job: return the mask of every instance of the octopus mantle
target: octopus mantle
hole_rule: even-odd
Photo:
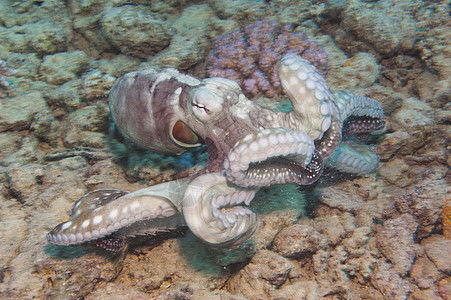
[[[230,80],[219,78],[198,79],[171,69],[151,69],[129,73],[115,83],[109,95],[109,105],[114,122],[125,137],[144,148],[163,153],[181,153],[190,148],[206,144],[210,159],[203,171],[191,177],[153,186],[130,193],[117,190],[101,190],[88,193],[75,203],[68,221],[57,225],[47,236],[49,242],[56,245],[76,245],[94,241],[107,248],[121,247],[126,237],[156,233],[186,226],[203,241],[218,246],[235,246],[247,240],[257,228],[257,216],[247,207],[260,187],[274,184],[293,183],[300,185],[308,185],[316,181],[322,173],[325,164],[340,171],[361,174],[373,172],[378,163],[378,157],[365,145],[358,142],[352,135],[360,136],[382,128],[384,124],[382,107],[377,101],[346,92],[331,92],[325,80],[309,62],[291,53],[281,59],[278,70],[281,83],[293,106],[292,112],[277,112],[261,106],[246,98],[237,84]]]

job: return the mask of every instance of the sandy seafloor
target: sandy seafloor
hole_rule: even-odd
[[[0,90],[0,299],[375,299],[451,299],[451,267],[450,124],[451,48],[450,7],[448,1],[390,0],[368,1],[347,0],[325,1],[260,1],[228,0],[194,1],[182,0],[154,1],[36,0],[12,1],[0,0],[0,11]],[[217,249],[207,246],[186,230],[152,238],[134,239],[126,251],[115,254],[95,248],[55,247],[47,243],[46,233],[67,217],[67,212],[81,196],[92,190],[108,187],[132,191],[154,184],[187,176],[201,169],[207,156],[201,151],[178,158],[143,151],[126,144],[110,129],[107,95],[112,83],[126,72],[156,66],[171,66],[205,78],[205,60],[214,40],[222,34],[264,18],[294,24],[329,52],[329,72],[326,78],[332,90],[346,90],[377,99],[384,106],[386,127],[373,138],[374,148],[381,160],[376,171],[366,176],[353,176],[326,171],[317,184],[306,187],[284,185],[261,189],[251,206],[259,218],[259,226],[251,241],[236,249]]]

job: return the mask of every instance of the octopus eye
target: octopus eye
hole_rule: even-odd
[[[193,102],[193,106],[197,107],[199,109],[205,110],[203,111],[207,114],[210,114],[210,110],[203,104],[199,103],[196,103],[194,100]]]
[[[191,97],[191,110],[193,114],[196,118],[202,122],[208,122],[213,120],[222,112],[223,108],[223,103],[224,101],[219,94],[206,87],[201,87],[196,89],[193,93]]]
[[[185,123],[181,121],[177,121],[173,126],[170,135],[172,140],[177,144],[183,147],[196,147],[201,145],[200,140],[196,133],[193,132]]]

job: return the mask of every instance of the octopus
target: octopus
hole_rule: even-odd
[[[77,201],[71,210],[69,220],[56,226],[47,235],[48,242],[55,245],[81,245],[89,243],[112,249],[122,247],[126,238],[155,234],[186,226],[201,240],[214,246],[231,247],[239,245],[251,237],[257,226],[257,217],[248,207],[259,188],[275,184],[293,183],[299,185],[310,185],[318,179],[326,166],[346,173],[367,174],[376,169],[379,157],[357,138],[384,128],[382,105],[375,100],[343,91],[333,93],[318,70],[307,61],[297,55],[287,54],[278,63],[278,73],[281,84],[292,104],[292,110],[288,112],[274,111],[246,98],[238,84],[231,80],[220,78],[199,79],[170,68],[144,70],[128,73],[114,83],[109,95],[109,106],[113,120],[122,135],[139,146],[158,152],[178,154],[204,144],[210,156],[205,168],[193,176],[148,187],[132,192],[110,189],[90,192]]]

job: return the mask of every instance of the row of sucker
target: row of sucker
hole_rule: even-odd
[[[379,159],[377,155],[371,151],[370,147],[356,142],[350,141],[345,141],[347,142],[342,142],[336,150],[329,158],[326,162],[326,165],[331,167],[342,172],[364,175],[362,174],[368,174],[374,171],[378,165]]]
[[[345,136],[363,134],[370,133],[384,128],[385,124],[385,121],[381,119],[377,119],[365,117],[352,117],[345,121],[343,128],[343,135]]]
[[[296,119],[301,121],[306,128],[296,128],[300,131],[308,133],[314,140],[321,138],[324,133],[328,130],[331,124],[333,111],[331,106],[334,105],[334,97],[328,85],[323,76],[319,73],[317,69],[306,60],[294,54],[287,54],[281,60],[279,67],[279,74],[280,80],[293,105],[293,112],[296,116]]]
[[[211,197],[210,202],[212,208],[211,213],[214,218],[221,221],[224,229],[228,228],[235,224],[240,216],[247,216],[253,213],[248,209],[238,205],[242,204],[249,205],[253,199],[255,195],[255,191],[251,190],[238,190],[235,192],[231,193],[223,195],[224,194],[215,195]]]
[[[362,96],[343,91],[338,91],[334,93],[335,97],[335,102],[339,109],[342,120],[343,121],[349,117],[354,116],[365,116],[377,119],[381,119],[383,116],[383,110],[382,106],[378,101]]]
[[[125,245],[126,241],[126,237],[107,237],[99,239],[98,239],[91,242],[94,246],[103,248],[105,250],[113,252],[117,252],[123,249]]]
[[[257,190],[240,188],[229,184],[222,172],[206,173],[198,177],[191,182],[186,191],[183,201],[183,214],[186,222],[191,231],[202,240],[216,246],[223,247],[237,246],[249,238],[253,233],[257,226],[257,218],[254,213],[240,204],[248,205],[252,200]]]
[[[300,185],[308,185],[314,183],[319,178],[322,173],[323,167],[323,160],[316,150],[312,157],[311,162],[305,167],[300,164],[299,163],[288,158],[279,158],[271,159],[262,163],[251,166],[247,172],[246,180],[253,183],[257,182],[263,186],[275,184],[294,183]]]
[[[282,157],[289,157],[290,161],[295,161],[297,165],[304,167],[310,163],[314,152],[314,144],[312,140],[307,134],[290,130],[285,128],[272,128],[262,130],[248,135],[236,143],[227,156],[224,162],[224,169],[228,180],[237,185],[243,187],[255,186],[256,187],[267,186],[276,183],[296,182],[296,176],[293,177],[288,166],[283,171],[278,165],[281,160],[271,160],[271,158]]]
[[[334,112],[332,115],[332,122],[330,127],[328,131],[324,135],[321,140],[315,141],[315,146],[320,156],[325,160],[333,153],[340,143],[342,139],[342,124],[338,110],[338,107],[333,102],[332,108]]]
[[[75,204],[69,221],[57,225],[47,236],[49,242],[56,245],[69,245],[78,244],[97,239],[102,238],[111,234],[134,223],[155,218],[163,218],[171,216],[178,213],[177,208],[169,201],[163,197],[142,195],[133,197],[133,193],[121,197],[117,197],[117,193],[112,193],[109,191],[95,191],[102,195],[103,201],[89,197],[83,197]]]

